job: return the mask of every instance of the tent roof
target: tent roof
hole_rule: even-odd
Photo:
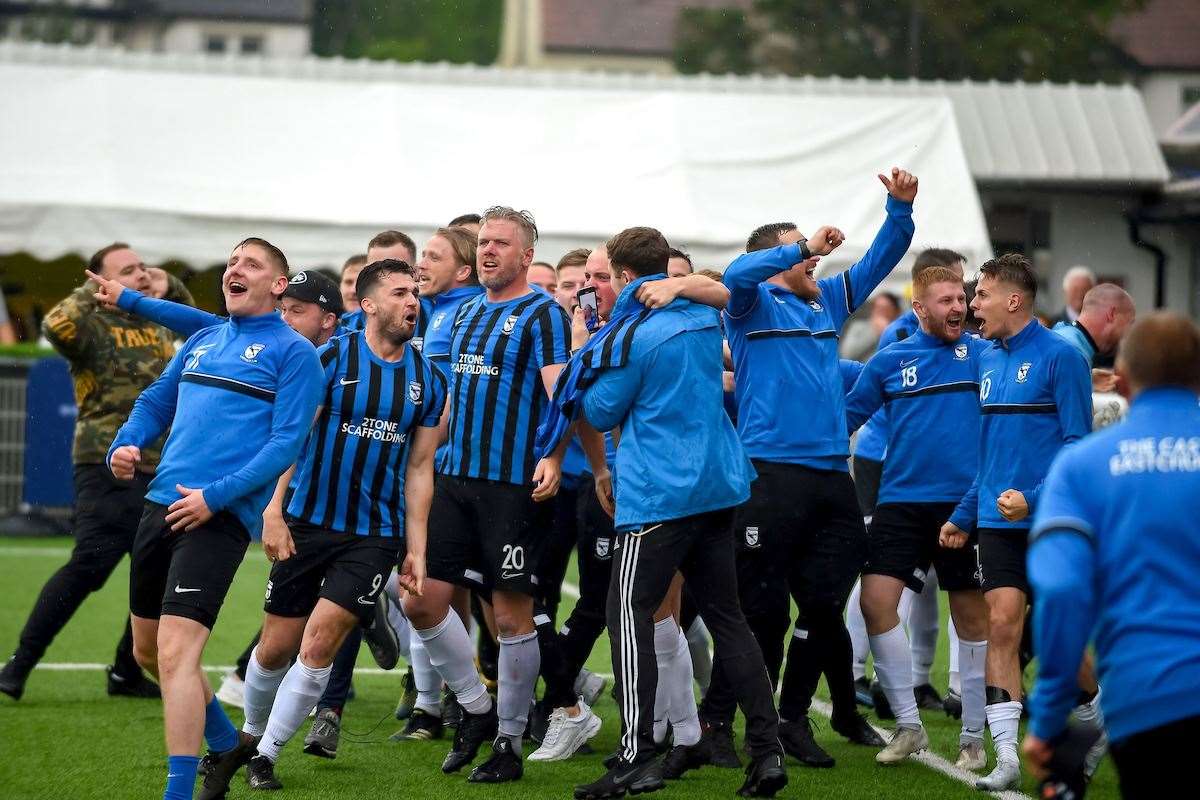
[[[843,264],[863,254],[883,217],[883,190],[874,175],[897,163],[922,178],[914,247],[951,246],[976,261],[991,255],[984,222],[950,102],[943,97],[878,97],[704,89],[704,81],[661,85],[617,78],[591,86],[583,75],[561,83],[553,76],[485,69],[382,65],[333,61],[193,57],[3,44],[0,53],[0,206],[0,252],[24,249],[46,258],[70,251],[86,253],[113,239],[130,240],[149,261],[175,256],[201,266],[224,260],[228,248],[248,234],[262,235],[282,246],[296,266],[338,264],[384,227],[405,229],[419,241],[455,215],[499,202],[535,211],[542,233],[539,258],[556,258],[571,247],[593,245],[629,224],[655,224],[673,242],[688,247],[700,265],[722,267],[743,245],[749,231],[765,222],[791,218],[805,229],[827,222],[845,229],[849,241],[828,263]]]

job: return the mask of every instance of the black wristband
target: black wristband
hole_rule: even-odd
[[[802,239],[797,243],[800,249],[801,259],[802,261],[810,259],[813,255],[807,246],[807,239]]]

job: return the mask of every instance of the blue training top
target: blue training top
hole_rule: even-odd
[[[1064,447],[1090,433],[1092,418],[1091,381],[1089,366],[1067,341],[1032,319],[1023,330],[1005,341],[994,341],[976,360],[982,418],[979,466],[976,480],[950,519],[964,531],[971,527],[1025,530],[1031,526],[1031,516],[1013,523],[1004,519],[995,502],[1005,490],[1014,489],[1023,493],[1031,512],[1036,510],[1040,489],[1054,457]]]
[[[1058,456],[1050,471],[1034,521],[1027,569],[1035,597],[1033,625],[1039,672],[1029,707],[1032,716],[1030,731],[1049,741],[1062,731],[1077,694],[1076,672],[1088,640],[1094,641],[1106,728],[1113,742],[1200,713],[1200,580],[1200,517],[1196,514],[1200,488],[1200,409],[1195,392],[1178,388],[1156,388],[1137,395],[1124,422],[1099,431]]]
[[[324,402],[296,471],[296,490],[287,510],[290,516],[332,531],[362,535],[389,537],[404,535],[405,474],[412,438],[418,426],[437,428],[445,402],[446,386],[444,377],[415,347],[406,347],[400,361],[386,362],[370,350],[363,332],[355,331],[332,339],[318,351],[324,370]]]
[[[863,458],[882,462],[886,458],[888,434],[886,413],[882,409],[877,412],[859,429],[854,454],[856,458]],[[905,339],[920,328],[918,319],[912,308],[889,324],[881,335],[876,352],[881,351],[892,344]]]
[[[723,406],[722,369],[722,337],[716,310],[679,298],[667,306],[647,314],[631,329],[631,343],[623,365],[603,369],[582,396],[582,412],[597,430],[622,429],[613,472],[617,530],[632,530],[651,524],[735,506],[749,498],[749,486],[755,475]],[[642,278],[625,286],[613,310],[613,318],[628,307],[639,307],[635,292],[649,278]]]
[[[767,461],[799,464],[818,469],[848,471],[849,442],[845,424],[845,409],[838,353],[838,336],[846,320],[895,267],[909,247],[914,231],[911,204],[887,197],[887,217],[864,257],[843,273],[818,280],[819,298],[805,301],[787,289],[765,281],[801,262],[799,245],[784,245],[741,255],[724,271],[723,282],[732,291],[724,320],[734,363],[738,431],[749,457]]]
[[[124,288],[118,297],[117,306],[123,310],[154,322],[184,336],[190,336],[206,327],[223,324],[229,319],[188,305],[167,300],[148,297],[133,289]]]
[[[1073,323],[1058,322],[1053,328],[1053,332],[1061,336],[1067,341],[1082,355],[1089,366],[1093,365],[1098,351],[1095,343],[1091,336],[1077,320]]]
[[[140,395],[127,422],[117,433],[108,455],[123,445],[146,446],[171,427],[163,455],[146,498],[167,506],[181,498],[176,485],[202,489],[207,507],[215,513],[227,509],[256,537],[261,530],[263,513],[279,476],[295,462],[312,422],[321,393],[321,368],[314,346],[291,328],[273,311],[261,316],[232,318],[222,324],[204,328],[187,340],[160,377]]]
[[[970,488],[977,472],[980,422],[975,362],[990,344],[966,333],[954,342],[947,342],[918,330],[909,337],[873,354],[847,400],[848,430],[883,413],[888,438],[885,443],[889,456],[884,462],[877,502],[959,502]]]

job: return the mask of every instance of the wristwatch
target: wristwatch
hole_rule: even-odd
[[[810,259],[813,255],[807,246],[807,239],[802,239],[797,243],[800,249],[801,259],[802,261]]]

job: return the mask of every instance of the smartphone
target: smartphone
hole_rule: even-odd
[[[589,332],[595,332],[600,326],[600,321],[598,311],[598,301],[595,287],[586,287],[578,291],[577,296],[577,300],[583,312],[585,324]]]

